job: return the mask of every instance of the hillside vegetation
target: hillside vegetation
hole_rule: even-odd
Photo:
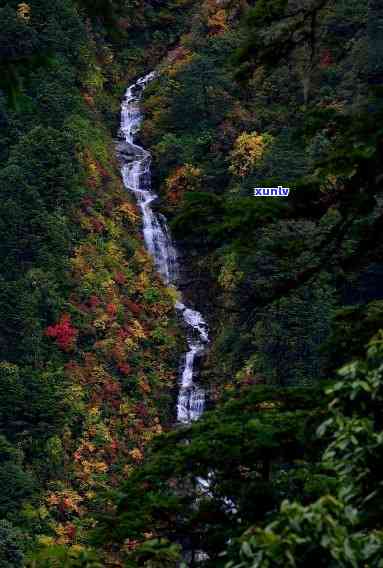
[[[0,268],[0,566],[5,568],[104,567],[327,568],[383,567],[382,492],[383,249],[382,142],[383,6],[381,0],[32,0],[25,2],[0,0],[0,246],[2,262]],[[201,380],[209,393],[209,410],[195,425],[173,428],[177,372],[185,341],[174,311],[174,291],[165,287],[143,247],[139,210],[122,185],[115,148],[121,98],[128,84],[154,68],[159,73],[146,89],[142,103],[145,114],[140,140],[153,154],[153,182],[183,258],[183,292],[206,314],[213,341],[201,367]],[[254,197],[254,187],[278,187],[290,187],[288,198]]]

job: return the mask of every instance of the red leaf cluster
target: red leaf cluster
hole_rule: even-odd
[[[133,315],[137,316],[141,313],[142,309],[142,307],[138,304],[128,299],[127,298],[124,302],[125,305]]]
[[[119,396],[121,392],[121,386],[115,381],[110,380],[106,382],[103,386],[103,392],[105,396],[106,394],[106,398],[117,396]]]
[[[89,196],[84,196],[81,201],[81,204],[85,209],[86,210],[93,207],[94,203],[93,199]]]
[[[131,372],[131,368],[129,364],[125,362],[121,363],[120,363],[117,365],[119,370],[122,374],[127,375]]]
[[[135,410],[138,415],[142,417],[148,417],[149,413],[147,408],[144,403],[137,403],[135,406]]]
[[[121,328],[120,330],[119,328],[117,335],[119,339],[123,341],[128,337],[130,336],[130,332],[126,329],[125,328]]]
[[[320,68],[326,68],[330,67],[333,63],[333,59],[331,53],[329,49],[326,49],[323,53],[320,60],[320,65],[319,63]]]
[[[74,346],[76,339],[78,333],[76,329],[72,326],[70,316],[69,314],[63,314],[59,322],[55,325],[48,327],[45,332],[47,336],[55,339],[58,346],[64,351],[70,351]]]
[[[104,231],[105,227],[103,223],[99,220],[95,218],[91,218],[90,221],[90,223],[93,229],[96,233],[101,233]]]
[[[117,272],[114,277],[115,282],[121,285],[125,284],[126,280],[125,275],[121,272]]]
[[[77,532],[77,528],[72,524],[68,524],[66,527],[66,534],[68,538],[72,541],[75,537]]]
[[[106,308],[107,314],[112,317],[116,316],[118,309],[118,307],[113,303],[109,303]]]
[[[93,295],[89,298],[88,302],[91,308],[95,308],[99,306],[101,302],[101,301],[97,296]]]

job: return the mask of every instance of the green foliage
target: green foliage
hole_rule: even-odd
[[[260,373],[267,383],[284,385],[297,384],[319,380],[322,375],[326,354],[320,352],[320,348],[324,340],[328,337],[332,315],[334,310],[335,300],[332,289],[325,276],[317,285],[313,285],[309,288],[303,287],[296,293],[275,302],[259,313],[254,329],[253,344],[258,358],[253,370]]]
[[[4,389],[0,401],[0,419],[3,426],[8,423],[8,424],[20,418],[21,411],[25,397],[25,388],[21,378],[19,368],[15,365],[10,364],[6,362],[2,362],[0,365],[1,384]]]
[[[231,88],[217,67],[217,59],[204,54],[204,56],[196,55],[184,71],[180,72],[177,78],[178,84],[175,94],[172,98],[170,113],[170,119],[175,126],[177,131],[187,130],[192,131],[196,128],[200,131],[218,124],[223,117],[225,113]],[[187,106],[188,112],[184,113]]]
[[[50,546],[42,549],[33,554],[28,556],[26,566],[29,568],[102,568],[102,565],[95,552],[82,549],[73,548],[68,550],[67,547],[57,545],[55,546]]]
[[[229,562],[225,568],[261,568],[282,567],[303,568],[309,564],[316,568],[344,568],[350,566],[357,568],[362,565],[381,567],[382,538],[377,534],[366,534],[362,531],[354,530],[357,523],[357,513],[355,509],[348,507],[333,497],[327,496],[321,498],[311,506],[303,507],[296,503],[283,502],[277,519],[263,530],[250,531],[246,539],[241,546],[239,562]],[[252,537],[251,532],[256,533]]]
[[[24,564],[24,556],[20,544],[22,536],[10,523],[4,520],[0,520],[0,563],[3,568],[23,568]]]
[[[0,18],[2,22],[2,26],[0,38],[0,59],[2,62],[7,61],[15,61],[21,59],[30,57],[34,52],[38,44],[38,38],[37,31],[32,27],[28,23],[25,19],[19,17],[16,10],[7,4],[6,6],[0,8]]]
[[[327,356],[327,366],[333,369],[344,363],[351,357],[358,358],[362,356],[370,338],[377,333],[382,326],[383,314],[382,315],[383,302],[380,300],[375,300],[365,305],[361,304],[353,306],[346,306],[336,311],[330,335],[322,347]]]
[[[58,52],[69,58],[77,59],[83,41],[83,26],[75,12],[72,2],[64,0],[56,0],[52,2],[31,2],[26,5],[30,9],[23,16],[19,2],[11,2],[1,8],[1,19],[3,23],[0,38],[0,59],[2,70],[0,81],[0,87],[7,93],[9,102],[13,108],[19,110],[23,107],[25,95],[24,91],[25,85],[34,71],[49,64],[51,52]]]
[[[15,463],[7,462],[0,466],[0,483],[2,487],[7,487],[7,491],[2,493],[0,499],[0,515],[3,517],[10,513],[14,508],[18,509],[23,502],[33,494],[36,489],[36,481],[29,472],[25,471],[22,467]]]
[[[261,27],[283,17],[284,13],[287,8],[288,0],[274,0],[270,1],[264,0],[259,0],[254,8],[249,9],[246,15],[246,24],[251,27]]]
[[[327,393],[332,399],[329,408],[330,416],[317,430],[321,436],[331,430],[331,438],[323,456],[323,464],[327,470],[334,471],[337,479],[337,495],[327,495],[306,507],[298,503],[285,501],[274,521],[263,528],[254,528],[244,535],[239,554],[241,560],[229,562],[227,568],[282,566],[302,567],[308,564],[316,566],[382,566],[383,538],[380,525],[383,499],[380,471],[382,466],[383,446],[381,427],[382,379],[382,362],[383,350],[382,331],[369,344],[366,360],[353,362],[342,368],[339,373],[341,379],[329,388]]]
[[[267,389],[258,387],[204,416],[196,425],[167,435],[157,441],[147,463],[132,475],[122,489],[122,496],[118,497],[117,515],[113,520],[102,519],[96,540],[104,542],[123,542],[126,538],[135,539],[145,531],[172,540],[177,536],[189,539],[191,548],[204,551],[212,558],[213,566],[226,541],[236,535],[253,521],[260,521],[279,503],[284,494],[274,476],[289,463],[299,470],[308,461],[315,459],[318,449],[312,438],[318,418],[315,409],[318,391],[299,389]],[[304,487],[297,474],[295,491],[299,492]],[[208,488],[199,482],[201,478],[209,481]],[[311,499],[308,492],[305,499]]]
[[[145,566],[149,568],[175,568],[179,566],[181,547],[178,545],[169,543],[166,539],[154,539],[156,540],[147,541],[134,552],[130,556],[125,565],[128,568],[132,568],[140,566]]]
[[[180,237],[185,233],[191,241],[197,240],[201,243],[205,241],[209,244],[214,246],[229,246],[229,250],[244,249],[251,247],[254,234],[259,228],[259,226],[272,220],[285,215],[286,207],[284,203],[265,199],[257,200],[247,197],[235,197],[224,199],[213,194],[194,192],[185,194],[182,210],[174,218],[171,225],[176,235]]]
[[[21,270],[32,263],[56,266],[58,257],[67,255],[69,245],[68,222],[62,208],[70,206],[79,194],[77,182],[77,171],[73,144],[68,134],[62,134],[55,130],[36,127],[13,148],[8,164],[0,173],[2,188],[2,203],[0,211],[0,231],[8,237],[2,240],[2,253],[8,278],[11,274]],[[28,209],[23,208],[26,201],[29,205]]]

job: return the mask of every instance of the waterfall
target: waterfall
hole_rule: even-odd
[[[150,73],[136,82],[127,89],[121,110],[121,120],[118,149],[122,164],[121,171],[124,185],[135,197],[142,214],[144,242],[148,251],[152,257],[156,267],[166,285],[176,287],[178,282],[179,274],[179,267],[176,250],[169,231],[166,218],[153,210],[153,204],[159,197],[151,190],[151,153],[135,143],[135,136],[138,132],[143,118],[140,108],[140,101],[144,88],[155,77],[155,73]],[[183,358],[180,370],[178,399],[177,404],[177,422],[187,424],[198,419],[204,411],[205,403],[205,390],[194,381],[198,358],[202,356],[209,341],[208,327],[201,314],[185,305],[181,299],[175,303],[175,308],[183,320],[186,330],[188,350]]]

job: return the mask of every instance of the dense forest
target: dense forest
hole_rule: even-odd
[[[0,380],[0,568],[194,568],[383,568],[383,0],[28,0],[0,0]],[[140,208],[124,183],[116,142],[119,136],[121,102],[128,86],[154,70],[140,101],[144,119],[136,139],[151,152],[152,184],[158,196],[152,208],[168,224],[179,254],[180,274],[177,288],[162,278],[145,245]],[[211,341],[193,369],[206,394],[206,410],[198,420],[179,424],[175,411],[180,371],[187,365],[185,327],[175,307],[181,296],[208,320]],[[289,196],[274,198],[253,194],[256,187],[289,187]]]

